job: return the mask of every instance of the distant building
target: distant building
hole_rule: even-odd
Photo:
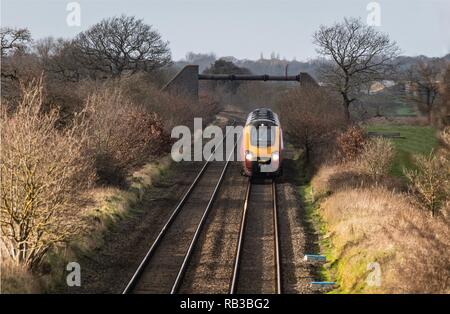
[[[396,85],[397,84],[395,81],[389,80],[385,80],[381,81],[377,81],[373,83],[372,84],[369,89],[369,94],[375,94],[381,92],[386,88],[390,88]]]

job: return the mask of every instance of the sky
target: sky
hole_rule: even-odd
[[[208,53],[212,52],[219,56],[232,56],[242,59],[259,59],[262,53],[267,58],[273,51],[286,59],[308,60],[317,56],[312,40],[312,35],[320,25],[329,25],[346,17],[360,17],[365,23],[369,15],[370,21],[375,21],[378,30],[389,34],[391,38],[397,42],[403,54],[412,56],[421,55],[440,57],[450,52],[450,0],[295,0],[77,0],[1,0],[1,26],[25,27],[30,30],[34,39],[40,39],[48,36],[70,38],[104,18],[124,14],[139,17],[159,31],[164,39],[169,41],[174,60],[179,60],[185,57],[187,52]],[[373,1],[378,9],[373,8]]]

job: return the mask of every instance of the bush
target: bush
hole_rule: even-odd
[[[1,219],[0,223],[2,238],[0,243],[3,255],[11,258],[16,265],[24,265],[29,268],[33,268],[39,264],[46,253],[53,246],[66,240],[80,228],[77,205],[79,192],[88,187],[95,180],[95,172],[91,156],[86,149],[87,137],[83,120],[79,119],[63,131],[55,129],[59,114],[57,110],[51,110],[44,114],[42,110],[43,98],[42,78],[22,87],[21,98],[14,113],[1,112],[1,139],[2,147],[0,155],[0,207]]]
[[[219,108],[218,103],[203,95],[200,95],[198,103],[181,95],[174,95],[164,92],[152,82],[150,78],[144,74],[140,73],[132,76],[122,78],[121,80],[113,81],[109,83],[109,88],[116,88],[120,90],[124,97],[129,99],[135,104],[141,106],[149,112],[153,112],[158,114],[164,122],[164,126],[166,131],[170,132],[173,127],[177,125],[184,125],[191,126],[193,122],[194,117],[199,117],[203,118],[205,124],[209,122],[214,115],[218,112]]]
[[[414,156],[415,165],[417,169],[404,169],[404,174],[410,183],[410,187],[419,202],[430,211],[433,216],[437,215],[442,206],[448,198],[450,179],[450,172],[448,171],[450,168],[449,160],[443,156],[438,156],[432,153],[427,156],[419,155]]]
[[[395,149],[393,144],[390,140],[380,137],[367,140],[358,158],[358,167],[361,172],[366,174],[370,176],[376,182],[382,177],[388,175],[395,153]]]
[[[148,112],[141,107],[136,106],[116,88],[103,87],[91,94],[86,101],[83,113],[87,119],[87,127],[90,139],[90,146],[95,153],[95,157],[97,172],[100,182],[118,185],[122,185],[129,171],[142,165],[153,157],[158,156],[169,151],[171,141],[170,137],[164,130],[162,122],[157,114]]]
[[[440,132],[440,136],[439,137],[444,147],[446,153],[447,153],[448,156],[450,152],[450,126],[445,128]]]
[[[338,136],[337,141],[338,146],[342,159],[346,161],[355,160],[362,151],[366,142],[367,136],[366,131],[359,126],[355,125],[350,127],[345,131]]]

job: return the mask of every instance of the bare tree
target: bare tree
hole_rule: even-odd
[[[24,48],[27,44],[31,42],[31,35],[28,29],[15,29],[7,27],[0,28],[1,50],[1,56],[3,57],[9,53],[14,50],[20,50]]]
[[[222,59],[217,60],[206,69],[202,72],[205,74],[251,74],[250,70],[246,68],[238,66],[232,62]],[[212,81],[208,84],[212,89],[216,89],[219,87],[223,87],[225,91],[232,94],[236,94],[239,87],[246,84],[242,82],[236,81]]]
[[[199,65],[199,71],[202,72],[207,68],[211,66],[217,59],[217,56],[213,53],[206,53],[208,54],[200,53],[188,52],[185,57],[187,65],[188,64],[195,64]]]
[[[411,91],[407,94],[406,98],[411,101],[417,104],[418,110],[427,115],[428,123],[431,123],[432,113],[438,103],[437,98],[439,97],[440,89],[440,85],[439,85],[446,67],[445,66],[445,61],[438,59],[434,59],[427,61],[420,61],[408,70],[406,76],[406,80],[410,82]]]
[[[80,61],[77,57],[81,54],[77,49],[73,41],[65,40],[60,38],[56,39],[49,37],[37,41],[34,46],[34,52],[38,57],[47,75],[58,80],[62,81],[77,82],[86,77],[89,76],[89,72]]]
[[[122,16],[105,19],[96,24],[86,31],[79,34],[74,41],[74,45],[79,50],[77,56],[85,67],[94,71],[113,76],[119,75],[125,72],[135,73],[139,70],[147,71],[149,72],[171,63],[171,55],[168,46],[168,42],[163,41],[160,34],[149,25],[145,24],[143,20],[123,15]]]
[[[439,122],[441,126],[449,126],[450,124],[450,64],[448,64],[447,67],[441,86],[442,102],[442,107],[441,105],[439,116],[440,116],[440,120]],[[450,139],[450,127],[447,134],[447,139]],[[447,142],[450,144],[449,140]]]
[[[36,56],[32,54],[30,49],[32,41],[32,37],[28,29],[20,28],[1,27],[0,30],[1,52],[1,76],[1,92],[2,100],[11,100],[15,99],[19,96],[21,84],[26,84],[41,74],[42,69]],[[15,106],[15,102],[8,102],[8,108],[11,109]]]
[[[1,78],[11,81],[18,81],[19,77],[18,72],[24,72],[13,65],[19,61],[22,61],[20,57],[24,55],[26,48],[31,41],[31,36],[30,32],[26,29],[17,29],[6,27],[0,28],[1,52],[1,60],[2,64],[1,71]]]
[[[317,87],[305,88],[300,87],[289,91],[281,100],[279,104],[282,122],[284,126],[284,130],[290,141],[294,145],[304,149],[306,163],[310,162],[314,152],[315,156],[320,150],[319,146],[328,145],[328,140],[333,133],[345,125],[345,118],[343,114],[336,105],[336,96],[322,88]]]
[[[319,30],[314,34],[314,42],[318,47],[317,52],[325,58],[320,70],[322,78],[325,82],[334,88],[342,97],[342,103],[347,120],[350,120],[350,114],[349,107],[357,98],[358,93],[365,87],[373,81],[384,79],[395,70],[393,62],[398,55],[399,50],[395,42],[391,41],[387,35],[379,32],[373,27],[363,24],[360,19],[350,18],[346,18],[343,22],[335,24],[331,26],[321,26]]]

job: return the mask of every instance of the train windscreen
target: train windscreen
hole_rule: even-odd
[[[252,126],[251,128],[250,135],[250,141],[252,146],[263,147],[268,147],[273,145],[271,144],[275,142],[275,127],[261,125],[257,127]]]

